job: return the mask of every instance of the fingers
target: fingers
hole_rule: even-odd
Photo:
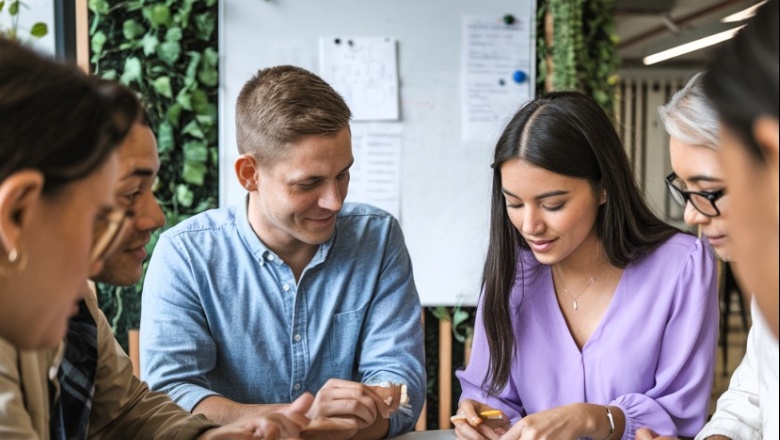
[[[275,424],[271,423],[260,423],[266,426],[258,426],[254,433],[254,436],[266,440],[275,440],[281,437],[281,434],[279,429]],[[297,436],[299,432],[296,432],[285,436],[289,437],[290,435]]]
[[[265,439],[288,438],[297,438],[302,428],[308,423],[308,419],[304,418],[304,422],[290,418],[278,412],[273,412],[257,419],[254,425],[254,436]],[[298,414],[297,418],[302,418],[303,416]]]
[[[386,419],[390,417],[391,413],[396,411],[399,406],[401,392],[400,391],[400,386],[383,387],[367,386],[364,385],[367,394],[373,401],[381,417]]]
[[[354,382],[335,379],[330,379],[317,394],[307,416],[312,419],[320,417],[338,417],[343,416],[356,417],[362,421],[361,429],[366,426],[373,424],[380,412],[380,407],[389,415],[387,408],[381,397],[362,384]]]
[[[459,421],[465,421],[473,427],[477,427],[485,423],[491,427],[492,431],[504,430],[508,429],[508,418],[502,411],[494,409],[488,406],[472,400],[467,399],[461,402],[459,409],[457,414],[451,417],[451,421],[455,423]]]
[[[460,402],[458,413],[450,419],[454,425],[457,438],[465,440],[499,440],[502,434],[506,432],[507,420],[501,411],[497,411],[487,406],[473,400],[467,399]],[[486,417],[502,417],[501,419],[489,420],[490,423],[483,423],[483,418],[480,413],[486,414]],[[493,416],[493,412],[498,413]]]
[[[486,438],[490,440],[501,440],[502,436],[506,431],[502,429],[499,433],[491,427],[485,425],[481,425],[476,428],[478,432]]]
[[[647,428],[642,428],[637,430],[635,439],[638,440],[678,440],[671,437],[660,436],[651,430]]]
[[[339,440],[352,438],[359,431],[359,424],[356,418],[352,417],[340,417],[336,418],[323,418],[313,419],[310,424],[305,427],[300,433],[300,437],[307,440]]]
[[[524,423],[522,422],[526,419],[523,419],[510,428],[510,429],[500,436],[500,440],[517,440],[521,438],[521,434],[524,428]]]
[[[310,393],[306,392],[286,407],[278,412],[295,420],[305,420],[303,424],[308,423],[308,419],[305,415],[310,409],[314,401],[314,396]]]
[[[459,415],[463,416],[470,425],[475,427],[480,425],[483,421],[476,411],[478,411],[477,407],[481,405],[477,402],[467,399],[462,402],[459,406]]]
[[[366,385],[370,390],[378,396],[379,400],[376,404],[384,418],[388,418],[390,414],[398,410],[401,399],[401,385],[395,384],[390,384],[385,386],[377,385]]]
[[[500,435],[491,428],[487,426],[480,426],[474,427],[464,420],[458,420],[454,422],[456,438],[463,440],[500,440]]]
[[[455,434],[458,440],[484,440],[484,437],[463,419],[458,419],[460,420],[453,421]]]
[[[646,428],[644,428],[637,430],[635,439],[637,440],[652,440],[656,437],[654,433],[650,430]]]

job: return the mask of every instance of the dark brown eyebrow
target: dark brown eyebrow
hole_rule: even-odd
[[[125,179],[133,177],[140,177],[142,178],[155,176],[155,171],[150,168],[134,168],[124,176],[121,179]]]
[[[313,175],[314,176],[309,176],[299,179],[294,180],[292,183],[304,182],[309,180],[316,179],[320,179],[324,177],[325,176],[321,176]],[[354,161],[354,157],[347,166],[338,173],[338,174],[342,174],[350,169],[353,165],[355,160]]]
[[[723,183],[723,180],[721,179],[710,176],[704,175],[695,175],[690,177],[689,176],[688,180],[693,183],[705,182],[722,183]]]
[[[534,197],[535,200],[542,200],[542,199],[556,196],[565,195],[569,193],[569,191],[558,190],[548,191],[550,192],[543,193]],[[502,187],[502,192],[506,195],[519,199],[522,199],[515,195],[506,189]]]

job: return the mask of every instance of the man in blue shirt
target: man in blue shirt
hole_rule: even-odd
[[[246,205],[210,211],[188,219],[160,236],[146,276],[141,319],[142,375],[153,388],[169,393],[184,408],[222,423],[280,408],[307,391],[317,395],[307,416],[312,420],[305,433],[312,439],[387,438],[411,430],[423,405],[425,385],[421,309],[413,278],[412,267],[399,225],[391,215],[365,204],[344,204],[353,160],[349,127],[350,111],[341,97],[320,78],[301,68],[282,66],[262,70],[244,86],[237,100],[237,139],[240,155],[235,164],[236,176],[248,193]],[[405,384],[411,407],[390,411],[399,404],[376,394],[370,384]]]

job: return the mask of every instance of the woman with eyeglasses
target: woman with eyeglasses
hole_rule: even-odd
[[[720,257],[727,261],[731,260],[730,241],[726,231],[725,220],[728,210],[728,199],[721,167],[717,151],[719,119],[716,111],[704,93],[702,82],[702,74],[697,74],[679,91],[670,100],[668,104],[659,108],[660,118],[670,138],[669,146],[670,156],[673,171],[665,180],[673,200],[684,207],[684,220],[686,224],[700,227],[702,235]]]
[[[719,121],[717,111],[705,93],[703,79],[706,75],[701,73],[694,76],[685,87],[673,95],[668,104],[659,108],[661,119],[670,137],[670,157],[674,172],[666,180],[673,198],[685,207],[684,219],[687,224],[699,226],[702,234],[721,258],[737,267],[741,264],[732,260],[734,244],[727,231],[727,220],[731,211],[726,194],[725,175],[718,152],[719,138]],[[752,308],[753,325],[749,333],[745,357],[732,376],[729,388],[718,400],[717,408],[710,420],[696,438],[717,440],[762,438],[762,433],[778,432],[777,414],[778,372],[778,343],[753,301]],[[654,438],[651,426],[637,434],[638,440],[648,440]],[[778,438],[776,435],[763,438]]]

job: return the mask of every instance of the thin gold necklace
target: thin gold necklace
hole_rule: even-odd
[[[598,280],[599,274],[592,276],[588,281],[585,286],[576,296],[572,295],[570,291],[566,287],[562,277],[556,266],[553,266],[553,268],[558,277],[564,292],[571,298],[573,302],[572,304],[575,311],[579,310],[578,309],[578,298],[582,296],[588,289],[592,285]]]

